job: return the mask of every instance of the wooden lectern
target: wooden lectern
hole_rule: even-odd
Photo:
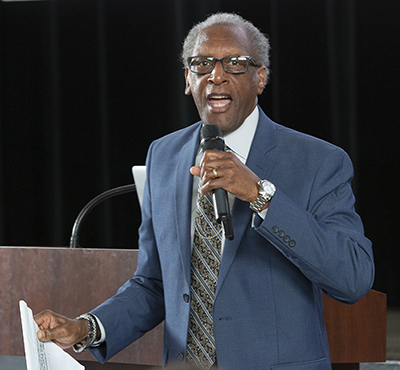
[[[22,299],[26,301],[35,314],[49,308],[68,317],[73,317],[90,310],[114,294],[121,285],[133,275],[137,264],[137,250],[82,249],[35,247],[0,247],[0,279],[1,283],[0,300],[1,333],[0,348],[0,355],[24,356],[24,352],[18,302]],[[324,297],[324,315],[327,328],[333,366],[333,370],[359,370],[359,362],[386,362],[386,295],[372,290],[355,305],[345,305]],[[78,361],[85,365],[87,370],[98,369],[104,370],[143,369],[160,365],[163,339],[163,323],[112,358],[107,365],[98,365],[88,352],[77,354],[69,351]]]

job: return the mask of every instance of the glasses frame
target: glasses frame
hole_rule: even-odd
[[[254,59],[250,56],[229,55],[229,56],[224,57],[219,59],[217,58],[206,56],[192,56],[187,58],[188,67],[191,72],[202,75],[210,73],[214,70],[215,67],[217,62],[220,62],[223,69],[226,73],[235,74],[240,74],[245,73],[248,69],[249,65],[256,66],[254,67],[259,67],[259,66]],[[235,72],[227,71],[224,66],[223,61],[224,60],[228,58],[233,58],[231,57],[244,58],[246,59],[246,66],[244,70],[239,72]],[[203,57],[208,59],[209,61],[213,63],[211,69],[207,72],[200,72],[193,70],[192,71],[191,61],[195,58],[200,58],[198,57]]]

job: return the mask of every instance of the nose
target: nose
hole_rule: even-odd
[[[215,66],[213,70],[212,70],[208,79],[211,82],[217,85],[219,85],[227,81],[226,74],[228,74],[224,71],[221,59],[220,61],[217,61]]]

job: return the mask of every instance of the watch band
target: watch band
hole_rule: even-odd
[[[80,353],[84,351],[93,344],[96,340],[97,335],[98,331],[98,327],[97,322],[94,316],[88,313],[79,316],[75,319],[85,319],[87,323],[88,327],[89,330],[88,335],[84,341],[77,343],[72,347],[75,353]]]

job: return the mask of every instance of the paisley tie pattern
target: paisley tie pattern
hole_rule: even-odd
[[[203,196],[199,194],[198,199],[195,221],[195,230],[191,262],[191,297],[190,318],[187,347],[187,361],[194,364],[203,369],[209,369],[216,361],[216,351],[214,334],[212,313],[215,293],[221,260],[222,226],[216,222],[214,208],[211,196],[208,194]]]

